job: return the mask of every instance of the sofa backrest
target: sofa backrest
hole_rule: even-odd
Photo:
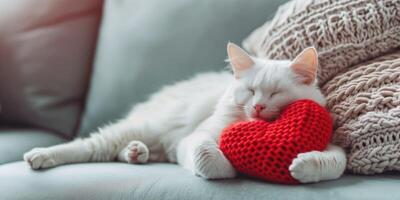
[[[19,0],[15,1],[5,0],[0,0],[0,125],[6,125],[23,126],[47,129],[58,133],[66,138],[72,137],[79,121],[88,83],[102,9],[103,0],[90,0],[75,2],[68,0]]]
[[[222,70],[227,65],[224,61],[226,57],[226,45],[228,41],[239,43],[255,28],[262,24],[267,18],[272,16],[278,6],[284,2],[283,0],[254,0],[250,1],[236,0],[172,0],[168,1],[162,0],[136,0],[134,1],[106,1],[103,19],[88,98],[84,115],[80,129],[80,136],[84,136],[93,131],[99,126],[116,120],[124,116],[134,104],[145,100],[152,93],[158,90],[162,85],[172,83],[189,77],[198,72],[210,70]]]

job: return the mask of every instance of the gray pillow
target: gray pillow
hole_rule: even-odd
[[[123,116],[135,103],[145,100],[148,95],[159,89],[161,85],[168,84],[191,76],[200,71],[217,70],[222,70],[226,64],[226,45],[228,41],[240,43],[242,39],[263,22],[268,16],[272,16],[276,8],[284,1],[280,0],[267,1],[263,0],[244,1],[240,0],[172,0],[168,1],[162,0],[138,0],[134,1],[106,1],[104,19],[101,29],[95,63],[95,67],[86,109],[80,133],[84,135],[94,130],[99,126]]]

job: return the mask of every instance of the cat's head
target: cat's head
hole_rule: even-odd
[[[233,87],[234,101],[237,105],[242,106],[247,116],[254,119],[259,118],[267,120],[271,120],[275,118],[279,115],[281,109],[285,106],[296,100],[303,99],[309,99],[314,101],[323,106],[325,105],[325,99],[318,87],[316,78],[318,66],[318,58],[316,50],[311,47],[304,49],[293,61],[287,60],[270,60],[251,57],[242,49],[233,43],[229,43],[227,47],[228,55],[235,79]]]

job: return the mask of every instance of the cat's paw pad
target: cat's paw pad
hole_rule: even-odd
[[[236,175],[236,171],[220,150],[215,143],[204,143],[198,146],[195,150],[194,156],[195,174],[207,179],[211,179],[234,178]]]
[[[317,182],[321,180],[320,165],[320,156],[321,152],[314,151],[312,152],[302,153],[297,156],[292,162],[293,163],[289,166],[289,170],[293,178],[297,180],[302,183],[308,183]]]
[[[140,164],[146,163],[148,162],[149,156],[149,150],[145,144],[139,141],[131,141],[127,146],[125,152],[125,158],[128,163],[137,164],[142,163]]]
[[[30,151],[24,154],[23,158],[31,167],[33,169],[48,168],[57,165],[56,161],[54,159],[46,148],[35,148]]]

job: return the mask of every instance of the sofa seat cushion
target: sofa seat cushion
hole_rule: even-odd
[[[16,161],[22,160],[24,153],[32,148],[37,147],[43,147],[53,145],[60,143],[65,142],[65,140],[51,133],[39,130],[23,129],[4,128],[0,128],[0,164]]]
[[[313,184],[293,186],[274,184],[246,179],[239,179],[212,181],[208,181],[192,175],[187,171],[174,164],[161,164],[133,165],[122,163],[97,163],[66,165],[51,169],[39,171],[32,171],[25,162],[16,162],[0,166],[0,199],[16,200],[45,199],[59,200],[80,199],[90,200],[115,199],[121,200],[128,199],[138,199],[142,200],[167,199],[175,200],[186,199],[206,200],[213,199],[217,200],[222,199],[261,199],[266,200],[293,199],[304,200],[323,199],[328,200],[365,199],[400,199],[400,193],[400,177],[395,175],[363,176],[347,175],[338,180]]]

